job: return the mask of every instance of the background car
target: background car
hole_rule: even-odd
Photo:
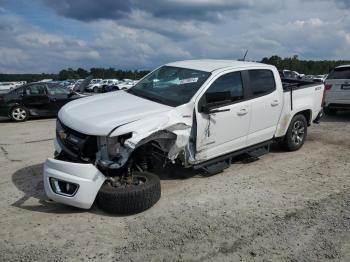
[[[346,65],[339,66],[333,69],[329,74],[325,82],[325,88],[326,92],[324,108],[325,112],[329,114],[336,114],[340,110],[350,109],[350,64]]]
[[[118,79],[105,79],[95,84],[91,85],[88,86],[86,90],[87,91],[93,91],[95,93],[103,92],[103,88],[107,86],[116,85],[120,82],[119,81]]]
[[[72,92],[61,86],[55,83],[48,83],[38,82],[29,84],[16,88],[5,94],[0,94],[0,116],[8,117],[15,121],[19,122],[26,121],[29,117],[48,116],[56,116],[61,107],[70,101],[83,97],[82,95]]]
[[[12,89],[18,86],[16,82],[1,82],[0,85],[0,91],[7,91]]]
[[[134,86],[136,84],[135,81],[135,80],[128,79],[124,79],[118,84],[118,88],[121,90],[127,90]]]

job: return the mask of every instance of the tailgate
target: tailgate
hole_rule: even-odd
[[[350,100],[350,79],[346,80],[338,79],[331,79],[326,81],[327,88],[326,101],[330,100],[330,102],[334,100]]]

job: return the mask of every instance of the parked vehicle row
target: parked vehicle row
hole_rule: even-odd
[[[121,80],[115,79],[103,79],[105,80],[99,79],[93,79],[86,89],[87,92],[102,93],[118,90],[127,90],[136,84],[137,82],[136,80],[126,79]]]
[[[26,81],[20,81],[16,82],[0,82],[0,91],[7,91],[12,89],[23,85],[26,84]]]
[[[322,107],[324,92],[324,84],[307,81],[288,79],[281,79],[277,70],[274,66],[257,63],[215,60],[192,60],[167,64],[153,71],[128,90],[101,95],[88,97],[69,103],[60,110],[57,121],[54,158],[47,159],[44,166],[44,185],[46,193],[50,199],[69,205],[89,209],[96,199],[99,206],[106,211],[114,213],[133,213],[143,211],[156,203],[161,195],[159,177],[152,173],[155,165],[180,165],[186,168],[198,169],[211,174],[218,173],[230,165],[233,157],[243,153],[256,157],[268,152],[272,142],[277,141],[287,150],[292,151],[300,149],[306,140],[308,126],[319,121],[322,115]]]

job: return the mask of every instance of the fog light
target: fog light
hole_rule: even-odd
[[[79,187],[77,184],[76,184],[61,180],[51,177],[49,179],[52,190],[57,194],[65,196],[71,197],[75,195]]]

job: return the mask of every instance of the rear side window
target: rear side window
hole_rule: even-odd
[[[231,100],[234,101],[239,100],[243,98],[243,86],[242,82],[241,73],[239,72],[233,72],[224,75],[220,77],[211,85],[207,91],[207,93],[215,93],[230,92],[231,96]]]
[[[26,89],[26,94],[29,95],[44,95],[46,94],[44,86],[41,84],[34,84],[30,86]]]
[[[272,71],[268,70],[262,70],[258,69],[260,70],[250,70],[248,71],[250,82],[250,86],[254,97],[255,96],[261,96],[266,95],[276,90],[276,88],[275,79]]]
[[[328,77],[327,79],[350,79],[350,67],[340,67],[342,68],[337,68],[332,71],[331,72]]]
[[[18,87],[20,88],[16,88],[10,91],[9,93],[12,94],[23,94],[23,89],[24,91],[23,87]]]

